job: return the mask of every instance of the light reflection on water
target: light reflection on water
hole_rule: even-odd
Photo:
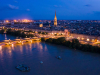
[[[5,33],[5,40],[7,40],[7,37]]]
[[[35,43],[31,43],[20,45],[14,45],[4,47],[0,47],[0,75],[100,75],[100,55],[98,54],[96,54],[81,52],[73,50],[70,50],[65,47],[57,45],[50,44],[39,42],[33,42]],[[26,64],[26,65],[31,67],[31,68],[30,72],[21,72],[15,69],[15,65],[16,66],[19,64]],[[61,55],[62,59],[63,60],[59,60],[54,57],[60,55]],[[38,63],[41,61],[43,61],[43,64]]]
[[[8,48],[8,50],[9,56],[12,57],[11,54],[12,56],[12,50],[10,45]]]
[[[6,74],[11,75],[11,74],[16,75],[47,75],[77,75],[75,74],[80,75],[94,75],[95,72],[96,74],[97,75],[98,75],[99,72],[100,74],[99,66],[100,68],[99,62],[100,64],[100,59],[99,61],[100,55],[88,53],[88,54],[81,52],[73,51],[69,50],[62,46],[59,46],[48,44],[37,42],[35,43],[24,44],[22,45],[17,45],[9,46],[1,48],[0,53],[0,65],[2,66],[2,70],[0,67],[0,75],[8,75]],[[23,64],[22,63],[27,65],[31,67],[31,71],[27,73],[23,73],[15,69],[15,66],[19,64]],[[60,55],[62,56],[62,60],[59,60],[55,58],[56,55]],[[38,62],[43,61],[44,63],[42,65]],[[91,64],[96,63],[95,66]],[[82,71],[83,73],[79,72]],[[88,66],[85,65],[89,64],[88,65]],[[93,70],[92,72],[90,71]]]
[[[0,52],[2,50],[2,46],[0,46]]]
[[[2,46],[0,46],[0,56],[2,59]]]
[[[48,50],[46,44],[44,50],[47,51]]]
[[[12,50],[14,50],[14,44],[12,44]]]
[[[21,45],[19,45],[19,48],[22,55],[23,53],[23,46]]]

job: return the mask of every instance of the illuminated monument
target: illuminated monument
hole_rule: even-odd
[[[57,21],[56,12],[55,10],[55,15],[54,22],[54,26],[57,26]]]

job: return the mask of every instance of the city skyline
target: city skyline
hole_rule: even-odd
[[[8,1],[4,0],[0,2],[0,19],[26,19],[41,20],[51,20],[55,19],[53,18],[55,14],[54,14],[56,9],[57,13],[57,19],[60,20],[100,20],[100,11],[98,7],[100,6],[99,4],[100,2],[99,0],[91,0],[93,1],[87,0],[75,0],[73,1],[67,0],[68,1],[64,0],[47,0],[49,1],[44,0],[32,1],[33,0],[28,1],[12,0]]]

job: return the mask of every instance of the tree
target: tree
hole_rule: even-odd
[[[41,34],[41,32],[38,32],[38,34]]]
[[[69,41],[65,41],[64,45],[67,47],[71,47],[71,42]]]
[[[45,41],[51,43],[52,43],[52,40],[54,39],[50,38]]]
[[[45,32],[42,32],[42,34],[45,34]]]
[[[29,32],[32,32],[32,30],[29,30]]]
[[[0,29],[0,33],[3,34],[5,30],[3,28],[1,31]]]
[[[41,41],[45,41],[45,38],[41,38]]]
[[[61,37],[57,39],[59,42],[63,44],[66,40],[65,37]]]
[[[79,40],[77,39],[72,39],[72,43],[79,43]]]

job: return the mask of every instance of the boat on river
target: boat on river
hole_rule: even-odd
[[[15,67],[15,68],[23,72],[27,72],[30,71],[30,67],[25,66],[27,65],[21,64]]]
[[[40,61],[41,64],[43,64],[43,61]]]
[[[57,59],[61,60],[62,59],[61,56],[56,56]]]

